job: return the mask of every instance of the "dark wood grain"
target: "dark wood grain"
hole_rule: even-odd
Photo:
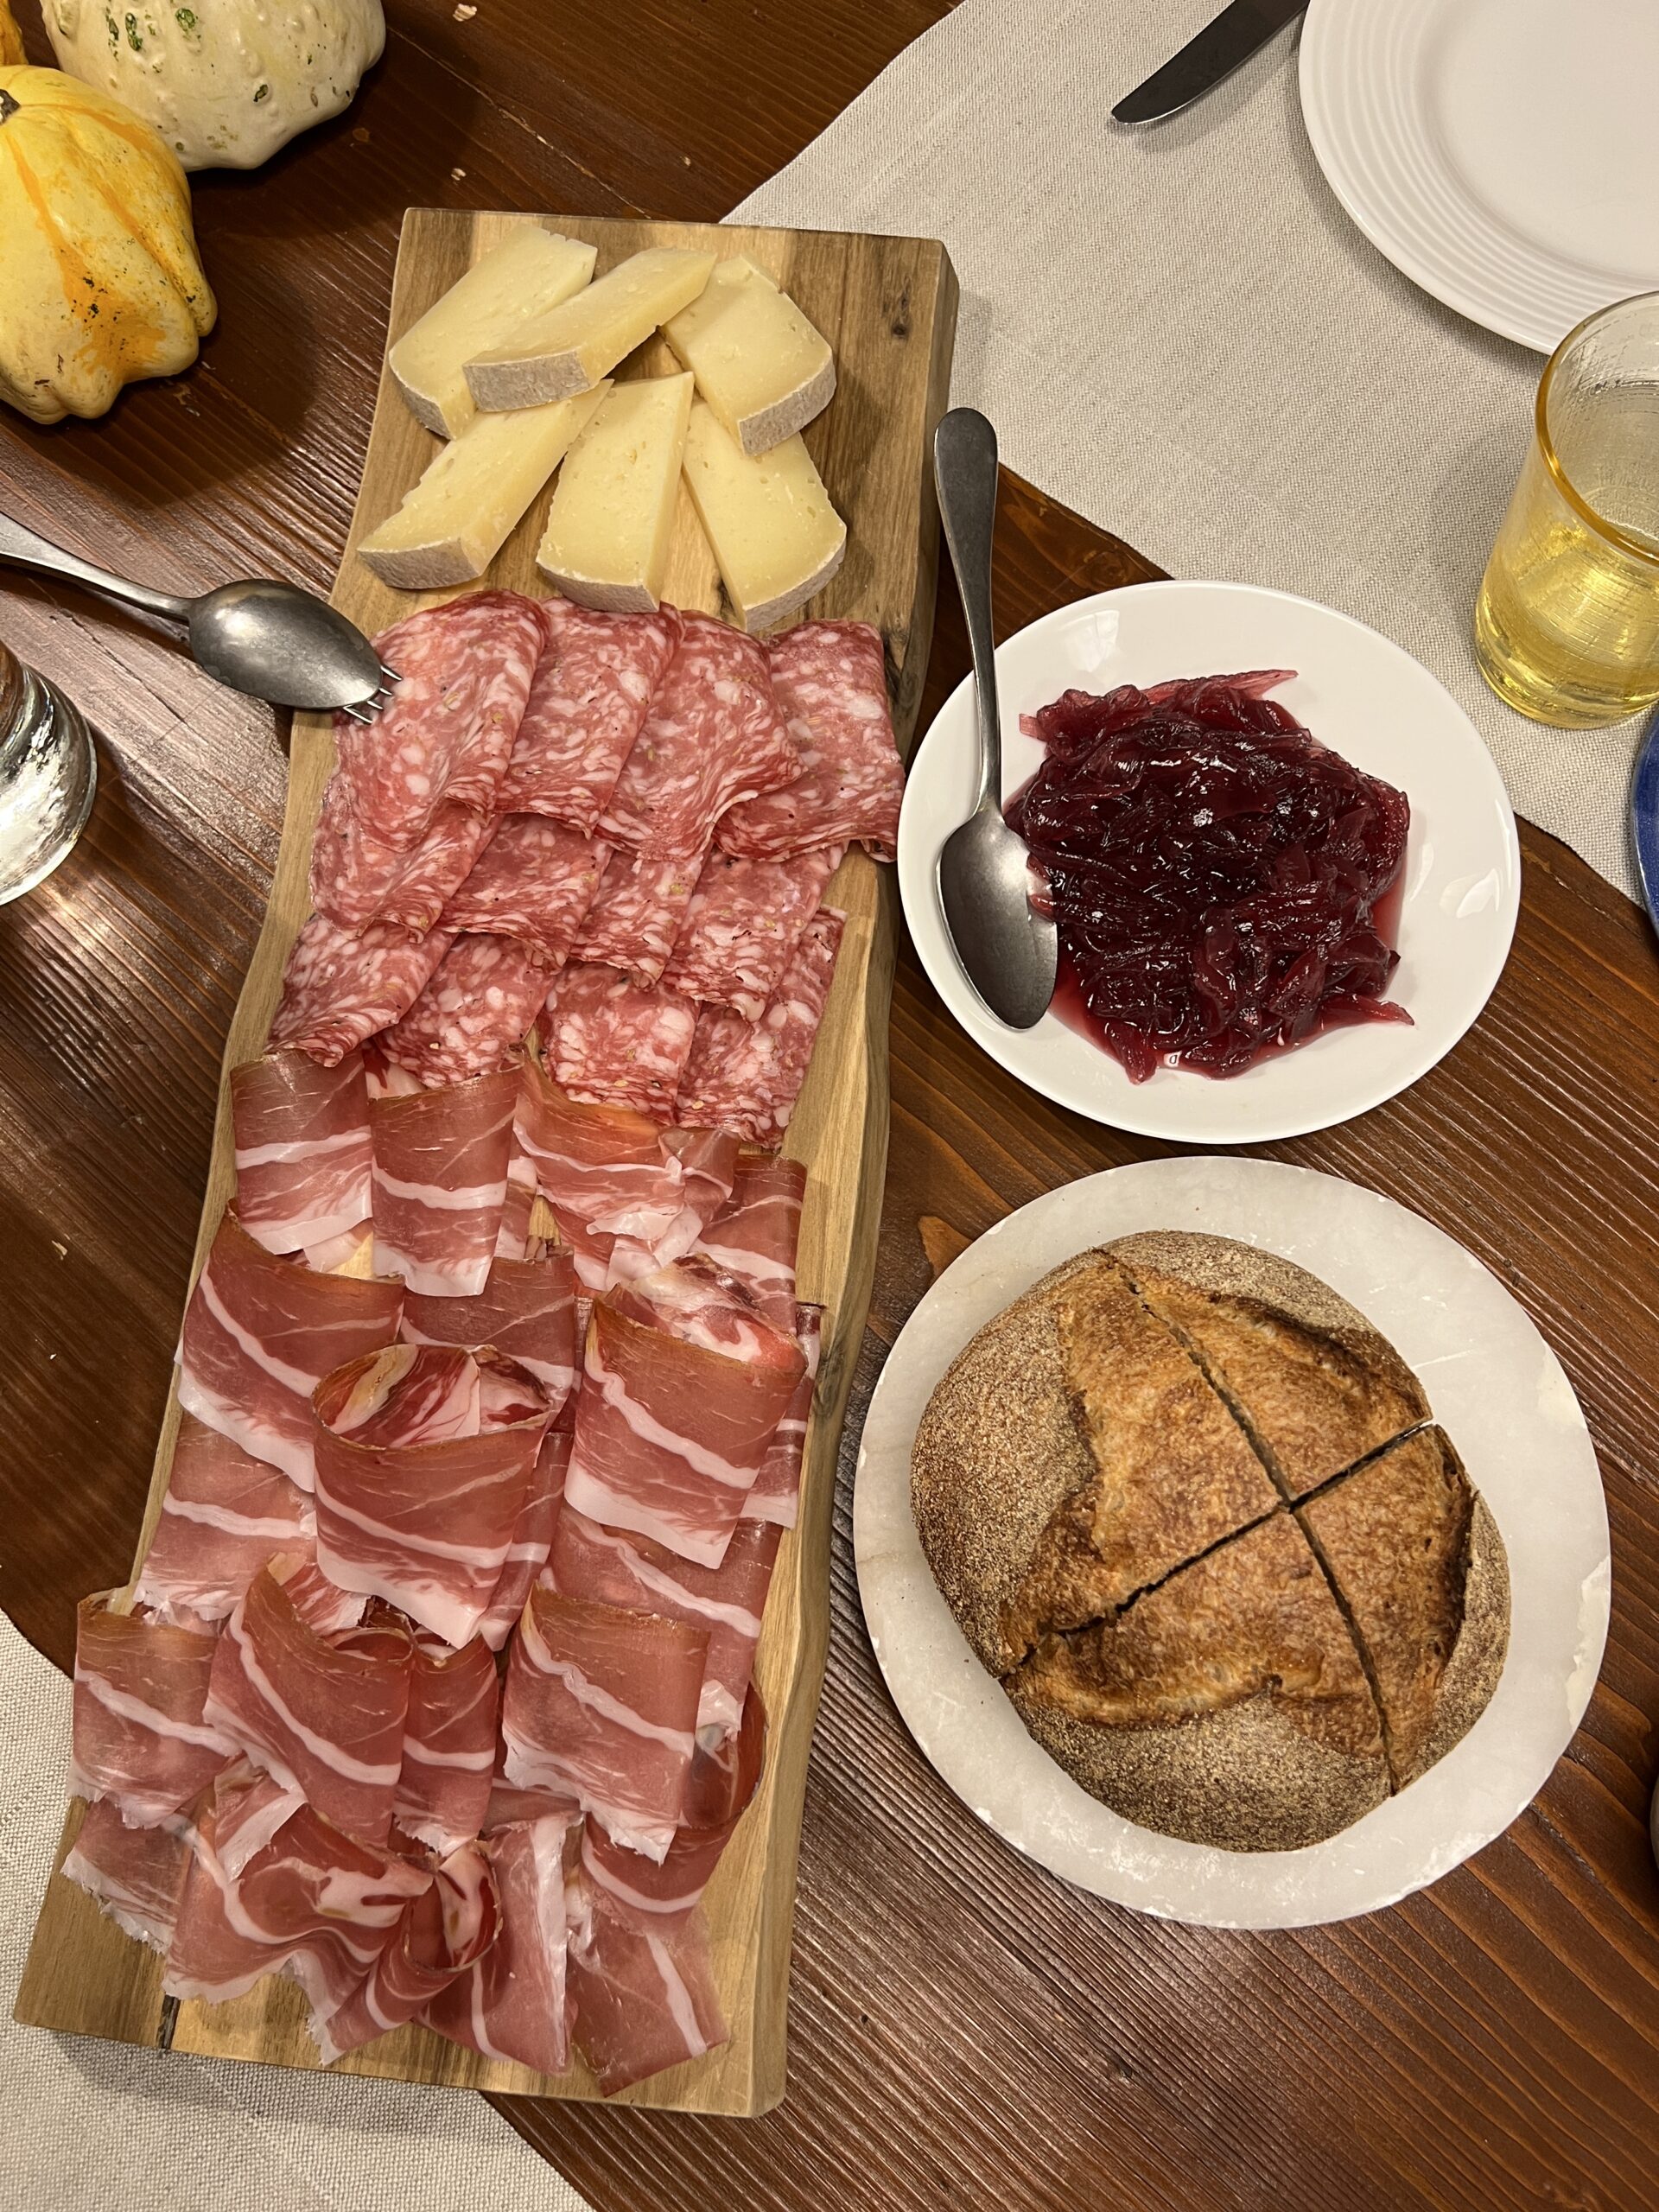
[[[931,1775],[895,1718],[864,1639],[850,1568],[845,1498],[858,1422],[887,1347],[935,1270],[1007,1209],[1081,1173],[1155,1152],[1029,1098],[961,1038],[909,961],[894,1001],[893,1145],[875,1302],[843,1453],[831,1656],[808,1797],[796,1943],[790,2098],[765,2121],[733,2124],[531,2104],[503,2108],[604,2212],[898,2212],[985,2203],[1022,2212],[1123,2203],[1139,2212],[1637,2211],[1659,2205],[1659,1885],[1644,1834],[1659,1688],[1659,965],[1644,918],[1559,844],[1527,830],[1522,924],[1498,995],[1471,1038],[1407,1096],[1345,1128],[1272,1150],[1385,1192],[1429,1216],[1499,1270],[1560,1352],[1591,1420],[1608,1490],[1615,1554],[1613,1626],[1601,1683],[1570,1751],[1533,1808],[1478,1859],[1403,1906],[1338,1929],[1261,1937],[1171,1928],[1076,1895],[994,1842]],[[721,0],[626,6],[489,0],[462,26],[446,0],[402,0],[387,57],[354,109],[252,177],[198,180],[198,218],[224,319],[192,377],[129,393],[102,425],[0,426],[0,505],[83,550],[186,585],[263,567],[324,582],[338,560],[366,431],[397,223],[406,202],[716,216],[793,153],[942,8],[922,0]],[[218,1052],[257,926],[281,819],[282,734],[264,711],[213,690],[143,626],[5,580],[0,634],[74,692],[105,732],[93,831],[41,893],[0,912],[0,1237],[5,1255],[0,1601],[44,1651],[67,1665],[75,1596],[124,1573],[138,1521],[207,1152]],[[999,620],[1008,629],[1069,597],[1152,573],[1129,550],[1010,483],[999,542]],[[958,614],[946,590],[929,690],[934,704],[966,666]]]

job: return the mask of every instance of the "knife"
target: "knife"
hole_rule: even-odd
[[[1175,114],[1221,83],[1305,10],[1306,0],[1231,0],[1231,4],[1193,37],[1187,45],[1112,109],[1113,119],[1123,124],[1146,124]]]

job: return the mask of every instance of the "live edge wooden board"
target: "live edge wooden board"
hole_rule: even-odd
[[[838,1437],[869,1297],[887,1143],[887,1025],[893,963],[893,894],[883,872],[858,849],[844,861],[826,896],[849,915],[830,998],[785,1148],[809,1167],[799,1269],[800,1295],[825,1307],[824,1356],[806,1444],[799,1527],[780,1548],[754,1670],[771,1721],[760,1789],[709,1885],[706,1906],[730,2041],[709,2056],[652,2077],[613,2101],[738,2116],[766,2112],[784,2094],[789,1956],[800,1815],[827,1639],[829,1545]],[[849,535],[842,569],[806,613],[865,619],[882,631],[898,739],[908,749],[922,691],[932,626],[938,533],[929,462],[932,429],[946,402],[957,302],[955,274],[938,241],[682,224],[411,209],[405,219],[394,282],[389,337],[396,338],[509,229],[532,220],[597,245],[599,274],[645,245],[665,245],[747,255],[790,292],[835,350],[839,388],[805,438]],[[22,2024],[224,2057],[310,2069],[318,2063],[297,1989],[269,1977],[241,2000],[219,2006],[163,1999],[159,1957],[105,1920],[87,1895],[54,1872],[14,2010]],[[258,1054],[267,1033],[289,946],[309,908],[306,886],[315,821],[334,752],[327,719],[299,715],[294,722],[285,827],[265,922],[228,1035],[225,1071]],[[393,510],[437,449],[383,374],[359,498],[333,602],[372,634],[424,602],[381,585],[353,556],[358,539]],[[334,2071],[509,2093],[588,2099],[598,2094],[581,2064],[555,2081],[477,2055],[412,2025],[344,2058]],[[683,490],[666,597],[679,605],[725,613],[713,557]],[[544,594],[533,563],[548,504],[541,496],[482,581]],[[224,1082],[196,1255],[199,1269],[233,1184],[227,1081]],[[164,1421],[134,1574],[149,1541],[169,1470],[179,1414],[173,1401]],[[661,374],[677,366],[658,339],[630,358],[620,375]],[[60,1864],[79,1822],[73,1806],[60,1847]]]

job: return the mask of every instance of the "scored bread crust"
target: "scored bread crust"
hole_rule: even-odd
[[[1511,1623],[1511,1597],[1507,1554],[1500,1532],[1484,1497],[1477,1490],[1473,1497],[1462,1622],[1458,1639],[1441,1682],[1435,1719],[1410,1780],[1427,1771],[1456,1745],[1479,1719],[1497,1688],[1507,1655]]]

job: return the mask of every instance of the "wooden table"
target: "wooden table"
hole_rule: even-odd
[[[1659,1886],[1645,1832],[1659,1698],[1659,969],[1645,920],[1560,844],[1527,830],[1524,914],[1508,974],[1478,1031],[1404,1099],[1328,1135],[1271,1150],[1379,1189],[1433,1217],[1503,1274],[1560,1352],[1590,1416],[1609,1493],[1616,1562],[1611,1643],[1588,1718],[1545,1792],[1502,1840],[1429,1892],[1372,1919],[1301,1934],[1236,1936],[1162,1925],[1073,1893],[995,1843],[930,1773],[892,1711],[861,1631],[842,1498],[830,1663],[807,1804],[796,1940],[790,2098],[762,2122],[714,2122],[545,2104],[503,2109],[603,2212],[1089,2207],[1334,2212],[1659,2207]],[[0,412],[0,505],[97,558],[188,587],[271,569],[324,588],[339,556],[367,430],[397,220],[409,202],[716,217],[791,156],[944,9],[926,0],[486,1],[462,23],[447,0],[396,0],[390,51],[354,108],[251,176],[199,180],[196,210],[222,323],[191,377],[131,391],[105,423],[35,430]],[[267,711],[214,689],[139,622],[9,577],[0,583],[0,636],[73,692],[103,731],[100,793],[89,835],[46,887],[0,912],[0,1228],[10,1325],[0,1344],[0,1602],[42,1651],[68,1667],[75,1598],[126,1573],[187,1279],[224,1031],[257,927],[281,819],[283,736]],[[1007,1210],[1070,1178],[1160,1150],[1101,1130],[1027,1096],[960,1037],[908,959],[894,1002],[893,1145],[876,1294],[842,1465],[885,1351],[933,1271]],[[1154,572],[1127,548],[1010,480],[999,543],[999,620],[1007,629],[1074,595]],[[935,705],[967,664],[958,611],[946,589],[930,687]]]

